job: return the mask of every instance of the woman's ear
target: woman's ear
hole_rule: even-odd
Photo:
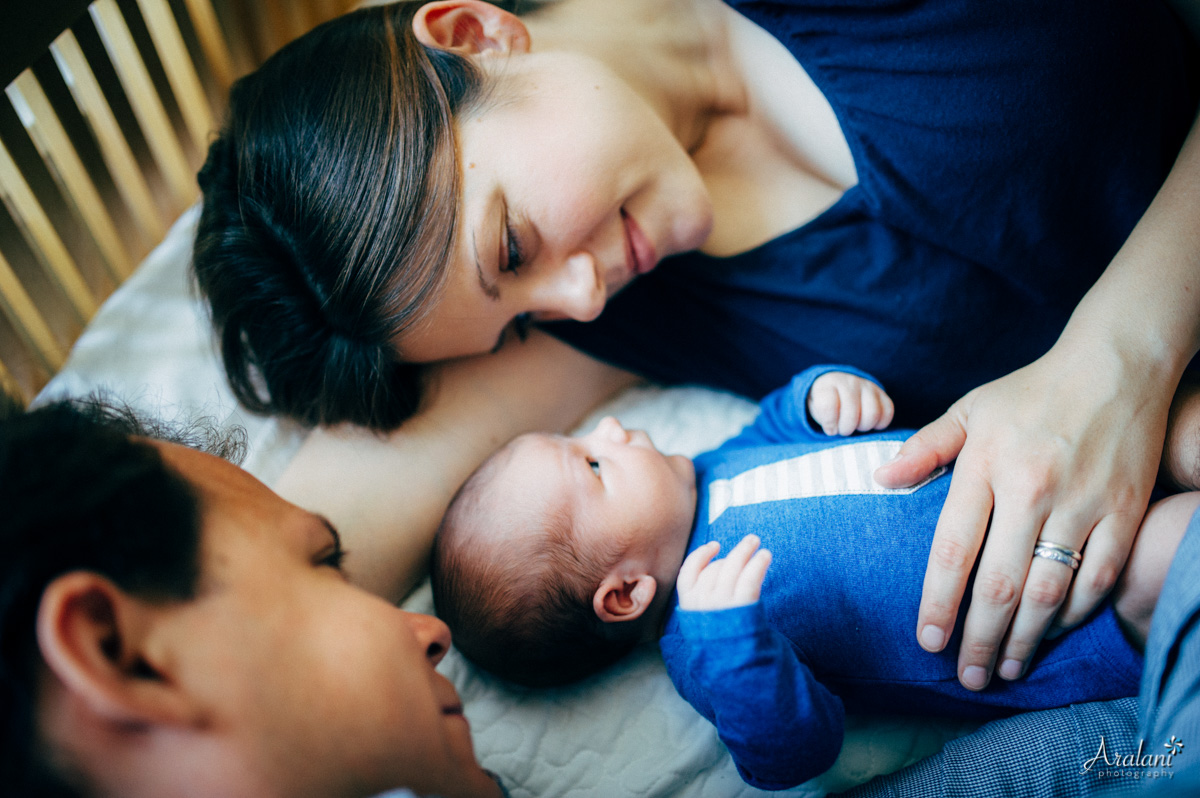
[[[162,610],[129,595],[100,575],[89,572],[73,572],[54,579],[42,594],[36,621],[37,640],[45,664],[70,696],[100,719],[127,726],[191,724],[199,715],[186,693],[164,671],[160,661],[170,660],[160,652],[152,652],[155,628],[163,616]]]
[[[528,52],[530,47],[529,33],[523,22],[516,16],[483,0],[439,0],[424,4],[413,19],[413,27],[416,38],[424,45],[464,55],[503,55]]]
[[[641,617],[650,606],[656,594],[656,579],[648,574],[640,574],[632,577],[609,574],[597,589],[593,597],[593,608],[597,616],[606,623],[610,623],[635,620]]]

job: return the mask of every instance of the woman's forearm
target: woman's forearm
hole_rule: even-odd
[[[423,576],[434,532],[450,499],[463,481],[484,459],[514,436],[530,430],[564,431],[576,422],[595,404],[633,381],[633,376],[587,357],[545,334],[534,332],[524,344],[507,346],[497,354],[440,365],[431,375],[423,410],[397,430],[385,435],[350,426],[314,430],[275,487],[282,496],[307,509],[325,515],[338,529],[349,553],[345,566],[353,581],[394,602],[404,597]]]

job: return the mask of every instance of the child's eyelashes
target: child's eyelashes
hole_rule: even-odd
[[[600,465],[598,461],[590,459],[588,459],[588,463],[591,468],[595,476],[600,476]]]
[[[330,567],[336,570],[341,571],[343,567],[343,562],[347,552],[338,543],[321,554],[316,563],[320,567]]]

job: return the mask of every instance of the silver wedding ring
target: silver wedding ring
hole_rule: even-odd
[[[1074,570],[1078,569],[1082,560],[1082,554],[1068,547],[1045,541],[1038,541],[1035,547],[1034,556],[1051,560],[1067,566]]]

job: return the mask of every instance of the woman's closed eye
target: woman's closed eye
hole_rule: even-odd
[[[504,232],[503,261],[500,271],[516,274],[525,263],[524,251],[521,245],[520,238],[515,229],[506,207],[504,214]]]

